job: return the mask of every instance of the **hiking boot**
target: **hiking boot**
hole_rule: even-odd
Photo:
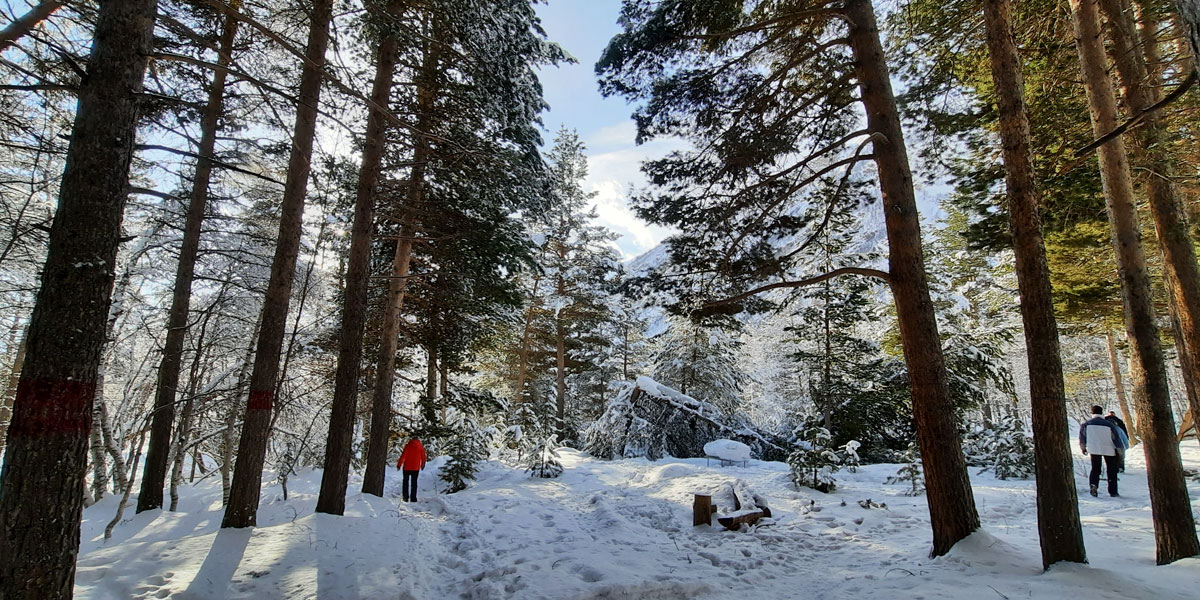
[[[1090,495],[1094,497],[1098,497],[1098,486],[1096,485],[1090,485]]]
[[[1121,496],[1117,493],[1111,493],[1110,496],[1115,498]]]

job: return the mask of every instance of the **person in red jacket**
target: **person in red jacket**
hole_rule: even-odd
[[[397,469],[401,469],[403,474],[402,481],[402,499],[406,502],[417,502],[417,478],[419,473],[425,466],[427,459],[427,454],[421,442],[414,436],[407,442],[397,463]]]

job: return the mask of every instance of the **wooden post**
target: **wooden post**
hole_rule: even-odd
[[[711,525],[712,515],[717,511],[717,507],[711,503],[711,495],[707,494],[695,494],[693,509],[693,526],[706,525]]]

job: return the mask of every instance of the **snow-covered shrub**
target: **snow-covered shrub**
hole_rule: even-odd
[[[903,494],[907,496],[919,496],[925,493],[923,472],[918,441],[914,439],[910,444],[908,450],[904,453],[902,466],[894,476],[889,476],[886,481],[887,484],[907,483],[910,487]]]
[[[796,487],[808,487],[828,494],[837,487],[832,474],[840,468],[840,458],[836,450],[830,446],[831,438],[829,431],[821,425],[822,421],[819,417],[808,417],[794,432],[795,449],[788,455],[787,462],[791,468],[791,477]]]
[[[557,478],[564,470],[561,464],[557,450],[558,445],[556,437],[552,435],[542,439],[532,447],[531,451],[527,454],[524,464],[525,469],[532,477],[549,478]]]
[[[639,377],[635,385],[623,387],[614,399],[609,401],[604,412],[587,430],[584,437],[584,450],[597,458],[612,459],[644,456],[654,461],[666,455],[683,458],[704,456],[704,444],[717,439],[732,439],[747,444],[757,456],[767,460],[782,458],[786,443],[759,432],[741,419],[727,417],[714,405],[688,396],[646,377]]]
[[[448,484],[446,493],[453,493],[467,488],[477,472],[479,462],[487,459],[490,453],[489,449],[496,433],[494,428],[480,428],[473,419],[458,413],[450,424],[454,433],[444,440],[442,452],[449,457],[438,473],[439,478]]]
[[[962,445],[964,457],[967,465],[973,467],[984,467],[990,464],[990,428],[980,424],[970,425],[962,436]]]
[[[862,462],[857,451],[862,445],[856,440],[850,440],[840,447],[841,453],[841,464],[846,467],[849,472],[855,473]]]
[[[1010,409],[988,430],[986,435],[987,463],[981,473],[991,469],[998,479],[1027,479],[1033,477],[1035,472],[1035,464],[1033,443],[1031,437],[1026,433],[1024,421],[1015,410]]]

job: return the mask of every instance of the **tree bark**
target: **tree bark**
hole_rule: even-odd
[[[1058,334],[1051,293],[1051,286],[1038,210],[1038,197],[1033,170],[1029,120],[1025,103],[1023,75],[1012,27],[1010,0],[984,0],[984,11],[991,70],[997,97],[1006,185],[1029,374],[1036,471],[1039,538],[1044,570],[1059,561],[1087,563],[1082,533],[1068,427],[1065,392]]]
[[[26,353],[29,327],[26,325],[19,343],[10,372],[4,395],[0,402],[0,459],[3,458],[7,440],[7,433],[12,417],[12,411],[16,396],[21,372]]]
[[[386,143],[387,121],[382,112],[389,104],[397,56],[398,44],[394,35],[385,34],[377,52],[376,67],[372,89],[362,160],[360,168],[346,277],[342,323],[339,335],[339,351],[334,394],[320,492],[316,508],[317,512],[343,515],[353,440],[354,413],[357,402],[367,304],[367,292],[370,270],[370,255],[374,205]],[[368,472],[364,474],[363,492],[383,497],[384,469],[370,469],[375,462],[386,466],[387,436],[379,448],[368,446],[368,457],[375,451],[383,450],[384,460],[368,460]],[[398,13],[398,3],[392,1],[384,18]],[[390,409],[380,427],[387,428],[390,422]]]
[[[302,218],[311,162],[330,21],[332,17],[332,0],[314,0],[312,7],[305,64],[302,75],[287,178],[282,201],[279,233],[260,326],[248,400],[228,504],[222,522],[222,527],[249,527],[255,525],[261,489],[261,478],[270,431],[270,425],[285,327],[302,229]]]
[[[0,598],[71,598],[80,536],[81,509],[97,371],[103,350],[115,265],[140,105],[138,100],[151,47],[157,4],[151,0],[127,0],[100,4],[89,62],[79,98],[40,288],[30,322],[26,354],[15,401],[13,418],[8,434],[7,458],[0,476],[0,586]]]
[[[1106,331],[1105,335],[1116,398],[1129,432],[1131,446],[1140,442],[1140,438],[1137,433],[1137,424],[1134,418],[1134,414],[1130,411],[1129,406],[1124,389],[1120,366],[1112,331]]]
[[[979,528],[979,522],[946,381],[946,370],[925,271],[913,184],[903,136],[872,6],[869,0],[849,0],[845,6],[857,77],[868,126],[874,136],[873,150],[879,174],[889,245],[890,279],[911,387],[914,413],[924,468],[933,536],[932,556],[944,555],[957,542]]]
[[[414,138],[413,164],[408,183],[400,234],[396,244],[378,355],[372,399],[372,419],[363,489],[364,493],[382,494],[391,419],[391,406],[395,372],[395,359],[402,322],[401,313],[403,307],[412,258],[413,239],[416,233],[415,213],[423,200],[426,168],[431,155],[430,139],[417,133]],[[426,46],[417,83],[417,131],[428,132],[432,130],[434,116],[433,111],[437,93],[438,43],[432,40]],[[431,38],[436,38],[436,31],[431,31]]]
[[[223,108],[227,69],[214,69],[206,107],[201,119],[201,138],[197,151],[197,159],[175,276],[166,334],[158,375],[152,419],[136,513],[161,508],[163,504],[163,490],[171,441],[171,431],[190,307],[191,291],[209,192],[217,132]],[[218,66],[229,67],[238,21],[226,16],[219,44]]]
[[[1146,458],[1148,483],[1156,537],[1156,561],[1165,564],[1200,553],[1191,509],[1182,469],[1171,408],[1165,367],[1152,303],[1153,299],[1140,240],[1131,179],[1123,139],[1118,136],[1098,148],[1103,183],[1118,262],[1133,369],[1134,397]],[[1097,137],[1117,126],[1116,104],[1107,71],[1097,0],[1071,0],[1072,14],[1094,132]]]
[[[1200,3],[1196,0],[1175,0],[1175,5],[1180,16],[1182,28],[1192,53],[1191,67],[1198,76],[1200,76],[1200,54]]]

